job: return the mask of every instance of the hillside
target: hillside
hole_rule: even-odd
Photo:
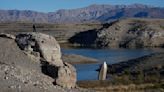
[[[74,44],[78,44],[82,46],[90,46],[103,47],[116,48],[120,47],[129,48],[134,48],[153,47],[163,47],[164,45],[164,20],[162,19],[122,19],[124,20],[120,20],[107,24],[103,24],[103,27],[99,29],[95,30],[91,30],[79,33],[70,38],[69,41]]]
[[[0,22],[13,22],[17,21],[26,22],[45,23],[77,23],[96,22],[110,22],[118,19],[127,18],[164,18],[164,8],[159,7],[155,7],[146,5],[138,4],[135,4],[131,5],[91,5],[87,7],[75,9],[68,9],[70,10],[62,9],[55,12],[44,13],[40,12],[33,11],[27,10],[0,10]]]

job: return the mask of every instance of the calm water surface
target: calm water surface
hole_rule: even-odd
[[[163,51],[164,49],[97,49],[83,48],[79,49],[75,48],[71,48],[67,49],[62,49],[62,53],[67,54],[76,54],[85,56],[94,58],[99,60],[101,62],[98,64],[83,64],[75,65],[75,66],[77,70],[77,79],[80,80],[97,80],[98,78],[98,72],[96,71],[95,70],[99,68],[99,65],[103,63],[105,60],[108,64],[112,64],[131,59],[137,58],[142,56],[151,54],[152,53]]]

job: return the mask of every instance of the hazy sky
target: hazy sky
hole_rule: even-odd
[[[164,0],[0,0],[0,9],[10,9],[27,10],[31,10],[45,12],[51,12],[55,11],[59,9],[68,9],[79,8],[87,6],[93,4],[109,4],[113,5],[120,4],[132,4],[137,3],[150,5],[164,7]]]

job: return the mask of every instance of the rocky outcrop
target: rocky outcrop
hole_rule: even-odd
[[[63,66],[63,61],[62,63],[61,56],[60,47],[56,40],[51,36],[45,34],[39,33],[21,33],[16,36],[16,41],[19,47],[26,52],[30,54],[33,53],[33,55],[38,56],[39,56],[44,59],[48,62],[55,65],[56,66]]]
[[[5,60],[4,61],[0,61],[0,68],[2,63],[4,66],[5,64],[10,65],[17,68],[14,69],[21,71],[20,70],[22,67],[26,68],[28,72],[32,70],[38,75],[31,74],[33,75],[29,75],[30,78],[35,77],[41,76],[45,76],[49,77],[48,83],[49,82],[53,83],[50,85],[53,86],[52,84],[53,84],[66,88],[75,88],[76,84],[76,69],[71,65],[67,63],[63,63],[62,59],[61,61],[61,56],[60,47],[57,41],[51,36],[45,34],[39,33],[34,33],[36,32],[32,33],[21,33],[15,36],[7,34],[3,34],[1,37],[4,39],[9,38],[17,38],[14,40],[12,40],[13,45],[17,47],[9,48],[13,46],[6,46],[6,49],[2,50],[0,48],[0,51],[2,55],[0,55],[1,60]],[[14,50],[15,48],[18,49],[19,53],[16,53],[18,52]],[[19,77],[23,78],[23,74],[21,75],[20,73]],[[7,55],[8,57],[8,53],[10,57],[6,58]],[[38,78],[42,81],[44,79]],[[5,79],[8,79],[8,77],[5,77]],[[2,45],[4,49],[5,46]],[[8,50],[6,51],[4,53],[4,50]],[[11,54],[10,51],[13,51]],[[12,60],[9,59],[11,58]],[[31,64],[33,63],[34,65]],[[37,67],[37,71],[36,69]]]
[[[113,22],[108,24],[103,24],[103,27],[99,29],[92,30],[92,32],[89,31],[85,32],[81,32],[77,34],[70,39],[70,42],[74,44],[79,44],[82,46],[93,46],[100,47],[117,48],[121,47],[128,48],[134,48],[153,47],[164,47],[164,20],[162,19],[125,19],[116,21]]]
[[[162,20],[144,19],[128,19],[126,20],[121,20],[113,24],[107,28],[103,28],[103,29],[98,31],[97,36],[98,36],[96,40],[97,45],[101,47],[124,47],[128,48],[139,47],[163,47],[164,45],[164,31],[163,26],[164,20],[160,19]]]
[[[40,64],[39,60],[35,60],[31,59],[21,51],[14,40],[3,37],[0,37],[0,45],[1,43],[0,52],[0,78],[1,82],[0,83],[1,91],[4,92],[16,92],[20,91],[27,92],[36,91],[45,92],[43,91],[50,92],[54,92],[55,89],[55,92],[65,92],[60,88],[56,88],[56,86],[52,85],[52,82],[55,80],[52,78],[47,76],[41,72]]]
[[[38,58],[39,57],[42,62],[42,72],[47,75],[55,79],[55,84],[56,84],[65,88],[74,88],[76,85],[76,72],[75,68],[71,65],[66,63],[63,64],[62,60],[61,59],[61,54],[60,47],[57,41],[52,36],[40,33],[32,32],[34,33],[21,33],[16,36],[16,41],[19,47],[25,52],[29,55],[33,55]]]

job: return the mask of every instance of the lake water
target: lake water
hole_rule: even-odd
[[[82,48],[71,48],[67,49],[62,49],[62,53],[67,54],[76,54],[85,56],[94,58],[99,60],[101,62],[97,64],[83,64],[75,65],[75,66],[77,70],[77,79],[80,80],[97,80],[98,78],[98,72],[96,71],[103,62],[106,61],[108,65],[109,64],[112,64],[131,59],[137,58],[142,56],[151,54],[152,53],[163,51],[163,49],[98,49]]]

